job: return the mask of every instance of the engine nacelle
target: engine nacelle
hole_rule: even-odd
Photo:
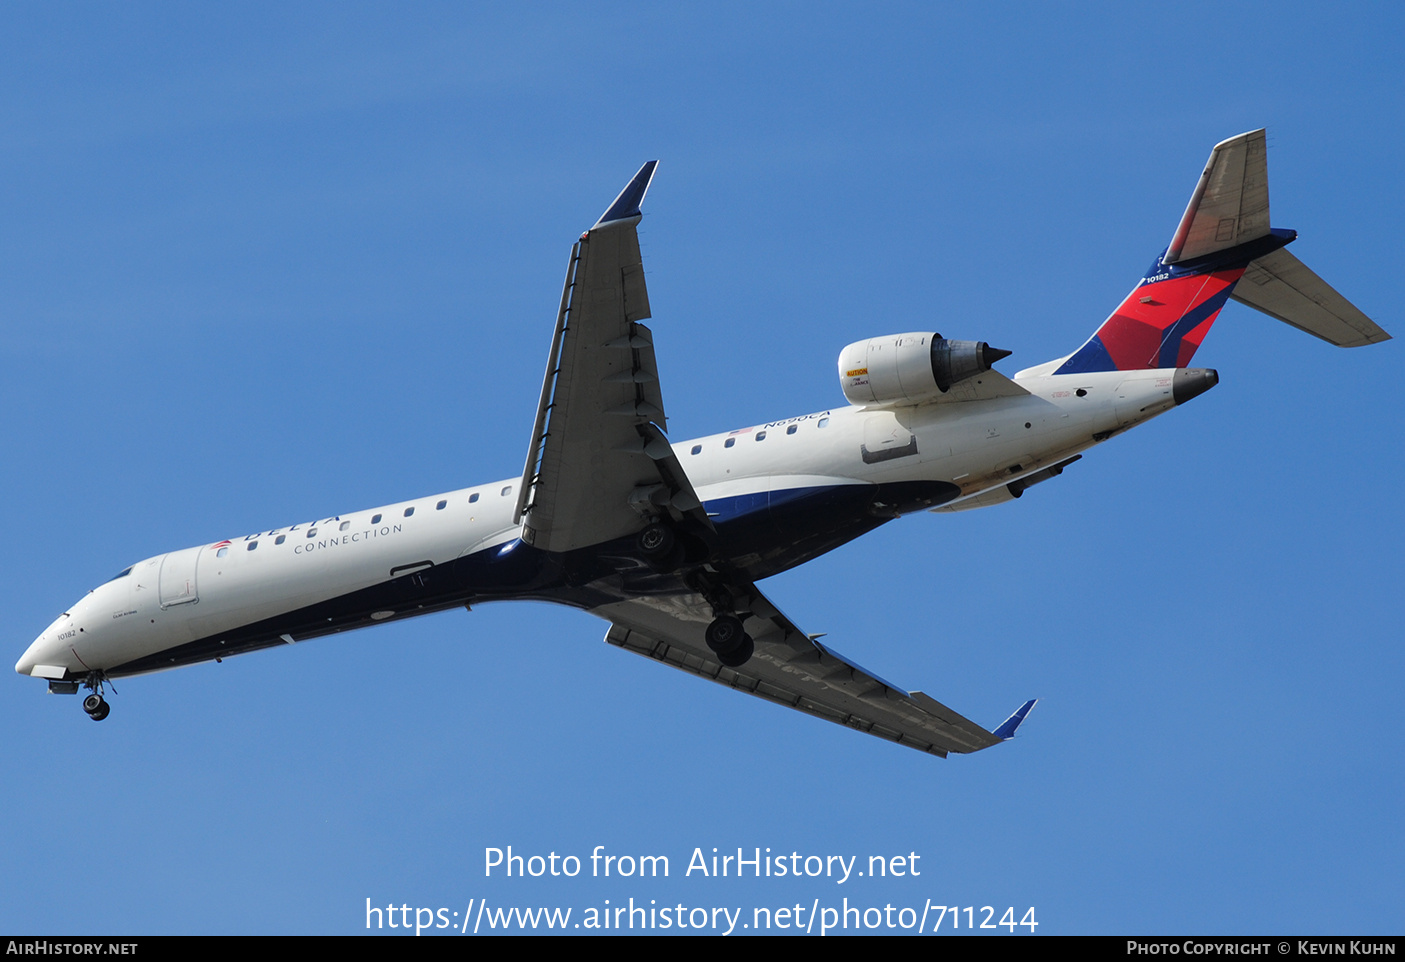
[[[989,347],[986,342],[947,340],[937,333],[907,333],[878,337],[848,345],[839,356],[838,369],[843,393],[851,404],[912,405],[934,400],[956,383],[989,370],[993,364],[1012,352]]]

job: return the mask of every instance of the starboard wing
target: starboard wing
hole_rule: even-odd
[[[737,690],[943,758],[950,752],[970,753],[1011,738],[1031,703],[1025,705],[995,734],[922,693],[909,692],[869,672],[806,635],[751,583],[730,584],[738,614],[748,614],[744,624],[756,647],[750,659],[738,668],[725,667],[706,645],[704,633],[714,614],[704,597],[681,589],[678,593],[647,595],[598,607],[593,613],[612,622],[605,639],[610,643]]]

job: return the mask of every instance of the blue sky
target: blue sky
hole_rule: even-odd
[[[1095,328],[1167,242],[1212,144],[1265,125],[1275,225],[1298,229],[1297,255],[1398,337],[1402,26],[1393,6],[1180,6],[830,5],[555,6],[469,13],[457,5],[9,6],[0,11],[0,370],[6,643],[14,658],[66,606],[125,565],[166,550],[520,474],[568,249],[645,159],[661,158],[640,231],[674,440],[842,405],[834,362],[845,343],[885,333],[927,329],[1012,349],[1006,372],[1068,353]],[[1401,683],[1398,345],[1340,351],[1232,303],[1196,357],[1223,379],[1208,395],[1104,446],[1016,503],[956,516],[909,516],[764,586],[792,618],[871,670],[993,726],[1026,697],[1043,698],[1017,742],[944,762],[713,686],[603,644],[602,621],[540,604],[485,606],[120,683],[107,722],[13,674],[1,690],[0,930],[39,933],[364,933],[365,901],[464,912],[469,904],[597,908],[629,902],[691,907],[952,905],[1033,910],[1039,933],[1398,933],[1402,927],[1402,737],[1388,712]],[[714,879],[684,873],[694,848],[828,856],[920,855],[920,878]],[[485,848],[575,855],[588,861],[576,879],[483,877]],[[670,857],[669,879],[588,878],[594,851]]]

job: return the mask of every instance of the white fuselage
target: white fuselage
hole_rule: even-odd
[[[146,559],[84,596],[40,635],[17,662],[16,672],[52,679],[158,670],[219,655],[222,636],[261,625],[268,636],[235,644],[230,653],[445,608],[445,597],[421,604],[389,602],[373,611],[366,602],[345,618],[329,607],[324,630],[308,619],[324,617],[315,606],[362,595],[380,585],[465,558],[481,556],[485,573],[499,560],[534,550],[519,542],[520,526],[513,519],[520,479],[507,480],[278,528]],[[973,500],[1075,455],[1111,434],[1173,407],[1172,370],[1059,375],[1044,374],[1047,364],[1016,377],[1027,395],[902,407],[847,407],[672,445],[698,496],[723,534],[762,495],[921,481],[948,482],[961,492],[945,501],[948,508]],[[553,596],[550,584],[535,583],[516,594],[509,578],[475,590],[496,598]],[[214,647],[165,665],[160,655],[203,640]],[[295,611],[304,613],[295,630],[278,631],[278,618]]]

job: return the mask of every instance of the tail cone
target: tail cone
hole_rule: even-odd
[[[1218,372],[1213,369],[1181,369],[1176,371],[1173,384],[1173,398],[1176,405],[1182,404],[1216,386],[1218,382]]]

